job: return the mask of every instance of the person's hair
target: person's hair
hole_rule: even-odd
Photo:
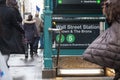
[[[29,16],[28,14],[28,18],[27,21],[31,21],[33,18],[34,17],[30,14]]]
[[[39,17],[39,14],[35,14],[35,17]]]
[[[113,22],[120,22],[120,0],[107,0],[104,2],[105,10],[105,14],[108,20],[108,22],[112,23]]]
[[[6,0],[6,5],[10,7],[18,8],[18,5],[16,0]]]

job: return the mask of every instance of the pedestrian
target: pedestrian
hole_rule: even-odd
[[[19,11],[19,7],[17,1],[15,0],[6,0],[6,4],[9,8],[10,7],[14,9],[15,16],[17,20],[17,21],[20,26],[20,27],[24,28],[22,26],[22,17]],[[17,37],[18,41],[18,45],[19,45],[23,48],[24,52],[23,54],[25,54],[25,47],[23,42],[24,36],[25,35],[17,32],[19,34],[15,34]]]
[[[22,46],[19,45],[17,37],[19,36],[14,34],[20,34],[18,33],[22,34],[20,33],[24,34],[24,30],[22,29],[18,23],[16,18],[15,16],[14,9],[7,6],[6,5],[6,0],[0,0],[0,11],[1,25],[2,25],[1,28],[0,43],[0,50],[3,55],[4,56],[8,57],[6,59],[6,63],[9,68],[8,62],[7,64],[10,54],[17,53],[22,54],[20,53],[24,53],[24,51],[22,47]]]
[[[22,26],[22,17],[19,11],[19,9],[18,4],[16,0],[6,0],[6,5],[9,7],[14,9],[15,16],[17,20],[17,22],[20,26],[20,27],[24,28]],[[23,47],[24,53],[20,53],[22,54],[25,54],[25,50],[24,41],[23,43],[24,35],[25,34],[22,34],[19,32],[15,30],[14,30],[16,34],[13,35],[16,35],[16,39],[18,39],[17,42],[18,40],[18,45],[21,46],[22,49]]]
[[[35,23],[38,35],[34,37],[36,38],[35,39],[33,47],[34,55],[37,55],[38,45],[38,44],[40,40],[40,35],[41,23],[41,19],[39,18],[39,14],[35,14],[35,18],[33,19],[37,22]]]
[[[23,28],[25,32],[25,37],[27,41],[27,46],[30,46],[30,54],[32,60],[33,58],[33,51],[34,37],[37,36],[38,36],[37,31],[35,24],[35,22],[37,21],[33,20],[33,16],[32,15],[28,15],[28,19],[22,22],[25,24],[23,24]],[[28,59],[28,52],[25,56],[25,59]]]
[[[104,67],[108,67],[114,69],[115,71],[115,76],[113,80],[117,80],[120,79],[120,35],[119,37],[120,33],[120,0],[106,0],[103,5],[102,8],[103,6],[103,13],[106,17],[106,22],[107,20],[108,26],[109,28],[106,30],[92,42],[89,46],[85,51],[83,55],[83,59],[85,59],[86,60],[102,66]]]

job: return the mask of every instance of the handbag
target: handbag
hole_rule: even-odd
[[[116,69],[114,68],[119,68],[120,64],[120,35],[119,37],[120,33],[120,24],[116,22],[114,23],[105,31],[96,38],[88,47],[83,54],[83,59],[84,59],[90,62],[106,67],[112,68]]]

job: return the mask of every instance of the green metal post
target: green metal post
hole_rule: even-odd
[[[52,18],[52,11],[50,10],[50,6],[51,0],[45,0],[45,4],[44,8],[45,6],[44,13],[44,68],[47,69],[52,69],[53,65],[52,67],[52,46],[51,48],[52,44],[52,40],[51,37],[52,39],[50,32],[49,34],[48,28],[52,27],[51,26]]]
[[[52,56],[53,55],[52,52],[52,34],[48,31],[49,27],[50,29],[52,25],[52,13],[51,9],[52,5],[51,7],[51,1],[53,0],[44,0],[44,10],[43,14],[44,18],[43,16],[44,20],[44,54],[43,52],[44,58],[44,69],[42,71],[42,78],[51,78],[56,77],[55,73],[55,69],[53,69],[53,65]]]

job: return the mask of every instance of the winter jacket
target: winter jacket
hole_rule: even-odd
[[[28,43],[33,43],[34,41],[34,37],[38,35],[37,32],[37,30],[35,24],[35,20],[31,20],[33,21],[23,21],[24,25],[23,23],[23,28],[25,32],[25,38],[26,38]]]
[[[37,22],[35,23],[38,35],[38,37],[40,37],[40,33],[41,25],[42,22],[40,18],[36,17],[33,19]]]
[[[24,49],[22,45],[19,45],[19,41],[22,41],[20,40],[19,39],[19,35],[22,33],[24,33],[24,31],[17,22],[17,20],[15,16],[14,9],[10,8],[5,5],[5,3],[0,3],[0,16],[2,23],[1,21],[2,25],[1,23],[2,26],[0,26],[2,29],[1,28],[0,43],[0,49],[2,52],[2,54],[9,54],[13,52],[14,53],[21,53],[19,54],[24,53]]]
[[[91,62],[95,63],[102,66],[111,68],[116,69],[120,68],[120,23],[116,22],[115,22],[113,23],[112,23],[110,27],[108,29],[95,39],[85,51],[83,55],[83,59],[84,59]]]

